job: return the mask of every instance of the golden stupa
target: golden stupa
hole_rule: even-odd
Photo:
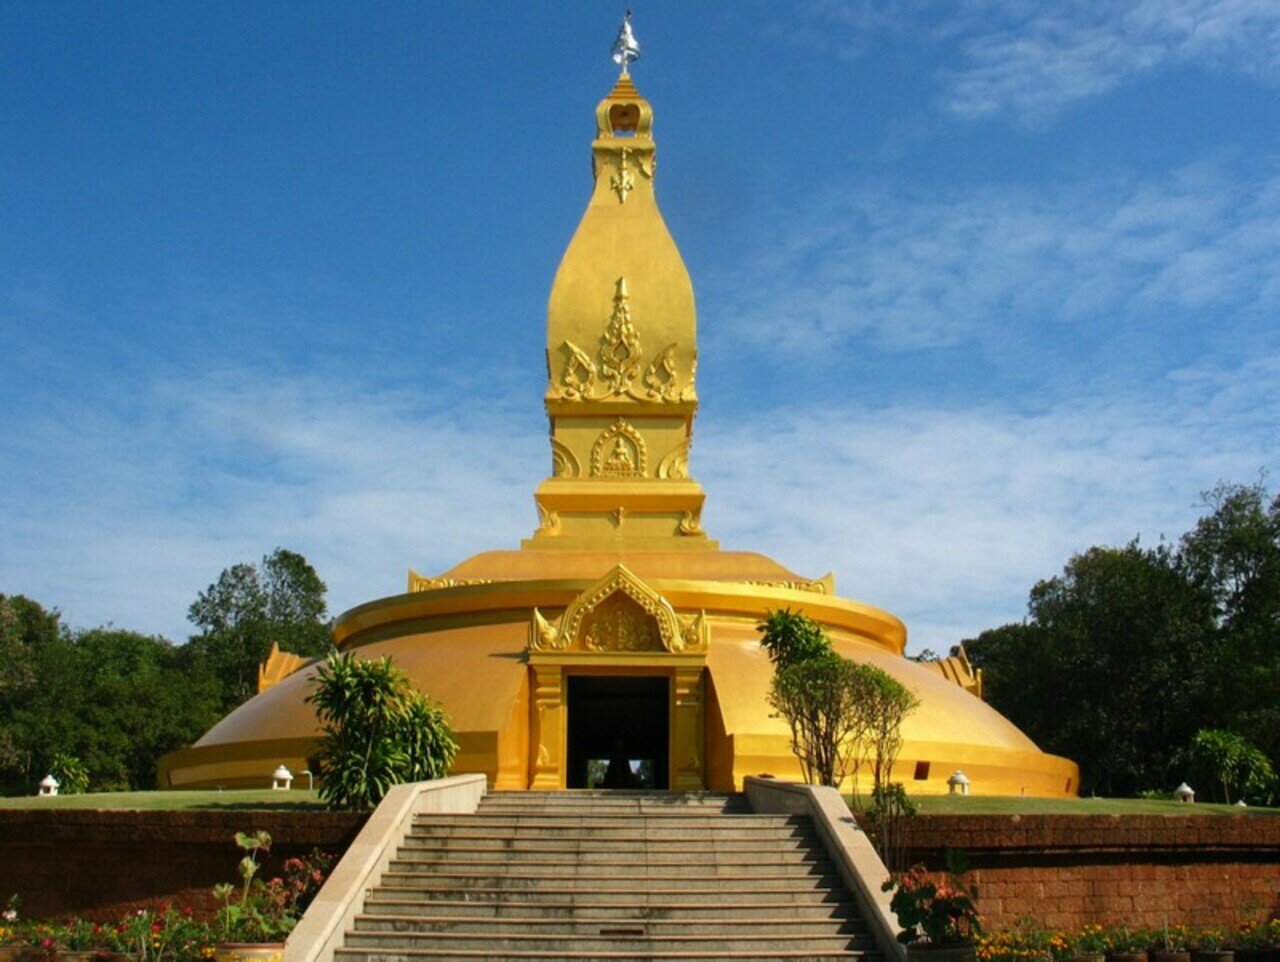
[[[601,759],[632,758],[645,785],[676,790],[733,790],[749,775],[799,776],[785,722],[772,716],[766,700],[773,669],[758,643],[757,624],[771,609],[798,609],[824,625],[842,656],[881,667],[914,691],[922,704],[904,725],[905,744],[893,774],[913,792],[945,793],[949,775],[962,769],[978,794],[1071,795],[1078,789],[1077,765],[1042,752],[1016,727],[981,700],[980,682],[962,656],[927,665],[903,657],[907,629],[893,614],[835,595],[833,578],[806,578],[759,554],[722,550],[702,529],[703,488],[689,476],[690,443],[697,404],[695,302],[689,274],[656,204],[653,111],[631,81],[624,56],[622,77],[596,110],[597,134],[592,146],[594,187],[590,202],[555,276],[548,307],[546,408],[550,422],[551,474],[535,491],[540,527],[516,550],[486,551],[433,578],[410,572],[407,592],[369,602],[339,616],[333,632],[337,646],[372,657],[389,655],[449,712],[461,744],[455,772],[485,772],[493,789],[586,788]],[[317,722],[305,699],[313,669],[279,656],[263,667],[259,694],[226,717],[191,747],[162,759],[159,778],[164,787],[262,786],[280,763],[300,772],[317,742]]]

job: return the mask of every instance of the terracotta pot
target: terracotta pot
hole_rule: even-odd
[[[907,945],[907,956],[908,962],[976,962],[976,946],[971,944],[937,946],[931,945]]]
[[[1105,962],[1105,955],[1102,953],[1080,953],[1071,957],[1069,962]]]
[[[1144,951],[1140,952],[1136,951],[1132,952],[1127,951],[1125,952],[1111,952],[1107,953],[1106,958],[1109,962],[1147,962],[1147,953]]]
[[[220,943],[214,947],[214,962],[283,962],[284,943]]]
[[[1155,950],[1150,953],[1151,962],[1191,962],[1191,955],[1189,951],[1167,950]]]
[[[1235,954],[1234,950],[1228,949],[1196,949],[1191,952],[1192,962],[1234,962],[1235,958]]]

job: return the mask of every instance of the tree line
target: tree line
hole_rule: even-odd
[[[164,753],[187,746],[256,691],[258,667],[274,644],[303,656],[322,656],[331,648],[325,584],[301,554],[279,548],[256,564],[237,564],[225,570],[190,606],[189,617],[196,630],[184,645],[110,625],[83,630],[70,630],[57,611],[26,597],[0,595],[0,794],[31,794],[43,776],[52,773],[67,787],[101,791],[155,788],[156,764]]]
[[[1026,619],[984,632],[963,643],[973,664],[983,670],[987,700],[1047,751],[1079,762],[1084,789],[1105,796],[1169,790],[1186,780],[1203,796],[1233,801],[1232,784],[1256,801],[1274,797],[1277,785],[1266,775],[1280,757],[1280,496],[1270,496],[1264,485],[1223,484],[1203,495],[1203,515],[1178,541],[1091,548],[1070,558],[1061,573],[1031,588]]]

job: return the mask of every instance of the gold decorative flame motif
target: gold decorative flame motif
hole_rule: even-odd
[[[620,203],[625,204],[627,197],[635,185],[634,180],[628,167],[631,153],[629,149],[623,147],[619,153],[617,170],[610,180],[610,187],[617,194]]]
[[[582,347],[567,338],[562,344],[564,358],[559,380],[552,384],[549,396],[553,399],[588,401],[624,397],[636,400],[669,402],[697,400],[694,388],[695,358],[688,383],[682,387],[676,361],[679,344],[673,341],[657,353],[641,375],[643,352],[640,334],[633,318],[627,279],[623,276],[617,279],[610,318],[601,337],[596,360]]]

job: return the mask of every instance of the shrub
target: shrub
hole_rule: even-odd
[[[340,809],[361,809],[374,807],[392,786],[403,782],[435,779],[447,774],[459,748],[443,711],[413,687],[406,673],[394,666],[389,656],[374,660],[359,659],[352,653],[334,653],[321,666],[312,680],[313,691],[306,700],[315,705],[324,735],[315,759],[320,781],[320,794],[330,807]]]
[[[964,882],[963,876],[967,870],[966,860],[961,853],[948,849],[947,856],[948,870],[943,880],[936,880],[923,865],[917,865],[900,877],[888,879],[882,887],[884,891],[894,891],[890,905],[902,928],[897,937],[900,942],[907,944],[925,943],[937,946],[972,942],[982,934],[981,920],[977,910],[977,889]]]

